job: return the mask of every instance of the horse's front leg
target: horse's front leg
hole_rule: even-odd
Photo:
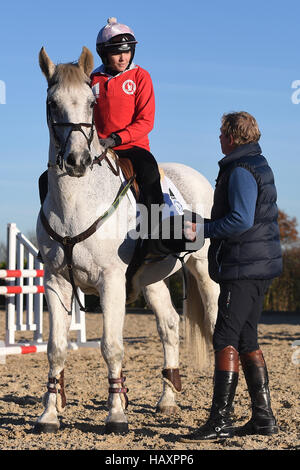
[[[125,313],[126,292],[125,283],[125,274],[122,270],[116,269],[104,270],[100,291],[100,296],[103,314],[103,333],[101,341],[101,351],[108,368],[109,395],[108,399],[109,413],[105,422],[105,433],[111,433],[122,434],[128,432],[128,422],[124,411],[127,406],[127,399],[125,381],[125,377],[122,376],[122,363],[124,354],[123,337],[123,329]]]
[[[156,410],[164,414],[171,415],[178,411],[175,398],[177,394],[181,392],[181,379],[179,373],[179,316],[172,304],[169,290],[163,280],[144,288],[144,294],[148,304],[156,316],[157,328],[163,345],[164,357],[164,367],[162,371],[163,385],[163,392],[157,404]]]
[[[60,276],[54,276],[50,274],[45,270],[45,292],[47,300],[49,315],[50,328],[47,351],[49,366],[49,370],[47,387],[47,391],[44,395],[43,402],[45,409],[43,413],[38,419],[35,426],[36,432],[55,432],[59,429],[60,425],[58,417],[58,412],[62,412],[66,403],[64,391],[64,365],[67,352],[68,342],[68,333],[71,321],[72,289],[68,282]]]

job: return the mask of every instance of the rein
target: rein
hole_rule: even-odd
[[[46,231],[50,237],[61,244],[63,249],[67,265],[70,282],[72,286],[73,292],[81,310],[86,312],[87,310],[82,304],[79,298],[74,278],[73,271],[72,253],[75,245],[78,243],[87,239],[98,230],[100,223],[104,221],[108,218],[115,212],[124,196],[125,196],[129,189],[132,185],[135,178],[135,174],[129,180],[125,186],[121,185],[121,187],[117,194],[117,195],[109,209],[102,215],[87,229],[78,235],[72,237],[59,235],[52,229],[45,215],[42,206],[40,210],[40,215],[41,221]]]

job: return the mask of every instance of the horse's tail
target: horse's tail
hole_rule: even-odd
[[[186,345],[193,358],[193,363],[197,369],[203,370],[207,366],[210,364],[210,355],[212,340],[212,333],[205,317],[205,311],[199,288],[196,279],[190,271],[187,271],[187,296],[184,302],[184,309],[183,307],[185,322],[185,339]]]

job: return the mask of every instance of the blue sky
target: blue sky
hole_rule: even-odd
[[[14,0],[0,5],[0,94],[0,199],[1,203],[0,222],[0,241],[6,241],[6,223],[14,221],[23,232],[34,231],[39,205],[37,183],[39,175],[46,169],[48,146],[48,132],[45,116],[46,83],[38,65],[38,52],[43,45],[54,63],[78,60],[83,44],[93,52],[96,66],[100,63],[95,50],[95,42],[98,31],[110,16],[116,16],[119,21],[131,26],[138,40],[135,61],[150,72],[154,83],[156,98],[156,126],[150,135],[151,149],[157,160],[183,162],[199,170],[213,185],[218,169],[217,161],[222,157],[218,139],[221,115],[225,112],[245,110],[256,116],[262,133],[261,146],[274,171],[277,186],[279,207],[300,221],[299,187],[300,163],[299,153],[300,105],[292,103],[292,82],[300,79],[299,32],[300,1],[254,0],[247,2],[231,0],[223,1],[179,0],[123,1],[93,1],[85,2],[76,0],[26,1]],[[3,95],[3,82],[5,86],[5,105]]]

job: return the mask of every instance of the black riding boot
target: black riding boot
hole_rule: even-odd
[[[155,179],[152,183],[138,182],[143,194],[143,203],[147,210],[147,226],[148,238],[152,238],[151,235],[157,228],[157,224],[159,223],[159,217],[157,213],[155,217],[155,214],[152,209],[152,205],[156,207],[157,210],[159,205],[161,207],[164,203],[164,199],[160,183],[160,179]]]
[[[48,171],[46,170],[40,177],[38,183],[39,189],[39,193],[40,201],[41,205],[42,205],[47,195],[48,189]]]
[[[241,354],[241,362],[250,395],[252,408],[252,417],[246,424],[239,429],[239,434],[243,435],[250,434],[272,435],[278,432],[277,424],[271,408],[271,401],[270,396],[268,374],[263,355],[260,349],[249,353]]]
[[[209,417],[206,423],[194,432],[181,438],[181,442],[189,442],[220,438],[228,438],[234,436],[234,430],[230,416],[233,401],[238,380],[239,358],[238,351],[232,346],[228,346],[222,350],[215,353],[215,363],[214,388],[212,404]]]
[[[48,190],[48,171],[46,170],[39,178],[38,184],[39,190],[39,194],[41,206],[43,203],[46,198]],[[37,260],[43,263],[43,261],[40,250],[39,252],[38,250],[37,259]]]

